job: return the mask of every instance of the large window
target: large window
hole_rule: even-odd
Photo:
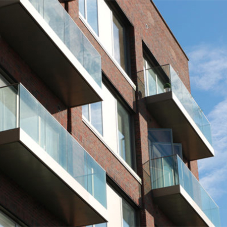
[[[108,89],[105,85],[102,85],[103,90],[104,98],[103,102],[100,102],[83,106],[82,109],[83,118],[92,125],[95,130],[99,132],[106,144],[110,147],[112,151],[119,155],[128,165],[134,168],[134,149],[132,137],[133,133],[132,126],[131,121],[132,123],[132,118],[130,112],[125,107]]]
[[[122,105],[118,102],[117,103],[118,121],[118,141],[119,153],[122,158],[131,166],[132,166],[132,156],[131,149],[132,151],[131,144],[131,122],[130,115]]]
[[[98,5],[97,0],[79,0],[79,10],[82,15],[87,21],[88,23],[98,36]]]
[[[124,44],[125,36],[125,31],[124,27],[120,24],[119,20],[114,16],[116,15],[112,15],[113,23],[113,51],[114,57],[124,70],[126,71],[125,56],[125,42]]]
[[[108,223],[105,223],[87,226],[88,227],[136,227],[136,213],[135,209],[124,200],[113,188],[108,185],[107,186],[107,210],[109,218]]]
[[[126,202],[117,192],[108,185],[107,186],[107,208],[109,217],[109,221],[107,225],[107,227],[136,227],[136,214],[135,209]]]
[[[118,17],[106,3],[105,0],[79,0],[79,7],[80,13],[94,31],[99,37],[101,42],[110,55],[112,55],[125,72],[128,72],[128,66],[127,62],[128,57],[126,51],[126,30],[124,25],[118,18]]]
[[[149,96],[162,93],[164,92],[164,83],[163,79],[159,77],[155,70],[155,67],[152,67],[151,63],[146,59],[144,59],[144,67],[145,91],[147,96]]]
[[[83,115],[91,124],[102,136],[103,134],[103,130],[102,113],[102,102],[98,102],[96,103],[85,105],[82,107],[82,111]]]

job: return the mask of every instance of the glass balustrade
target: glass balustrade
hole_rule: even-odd
[[[0,88],[0,131],[3,131],[19,127],[41,147],[59,164],[97,200],[106,208],[106,173],[99,165],[80,145],[51,114],[31,95],[23,85],[18,84]]]
[[[169,78],[169,80],[171,84],[171,89],[173,93],[174,93],[186,110],[203,134],[206,137],[210,144],[212,144],[211,128],[208,120],[201,109],[196,102],[176,72],[172,67],[171,65],[163,65],[165,66],[156,67],[149,69],[145,70],[144,74],[146,83],[145,86],[145,92],[146,96],[150,96],[160,94],[158,93],[163,93],[165,89],[164,88],[165,84],[163,82],[160,86],[160,84],[157,79],[155,80],[149,78],[162,78],[162,81],[164,81],[163,77],[164,79]],[[159,89],[161,85],[162,89]]]
[[[47,23],[58,36],[62,41],[68,48],[76,58],[87,71],[99,86],[101,87],[102,76],[101,73],[101,57],[99,54],[86,37],[72,19],[62,6],[57,0],[29,0],[31,3]]]
[[[178,155],[169,156],[153,159],[150,160],[150,171],[151,175],[152,189],[157,189],[177,185],[181,185],[188,194],[201,209],[216,227],[220,226],[219,208],[218,207],[209,195],[203,188],[199,182],[191,172],[182,160]]]

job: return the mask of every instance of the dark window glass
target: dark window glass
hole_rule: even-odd
[[[122,202],[123,204],[123,227],[133,227],[137,226],[135,224],[136,215],[135,217],[135,210],[130,206],[123,200]]]
[[[114,50],[114,56],[117,61],[121,66],[124,70],[126,70],[125,59],[124,42],[124,28],[119,22],[113,14],[113,32]]]
[[[120,103],[118,101],[117,105],[118,113],[118,139],[119,153],[122,158],[132,167],[132,153],[131,138],[130,115]]]

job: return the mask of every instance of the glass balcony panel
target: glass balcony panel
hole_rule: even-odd
[[[101,57],[96,50],[85,36],[83,36],[84,48],[84,54],[83,52],[84,60],[84,67],[93,78],[97,84],[101,87],[102,81],[102,79],[100,75],[101,71]]]
[[[180,184],[188,194],[201,209],[215,226],[220,226],[219,208],[218,207],[209,195],[203,188],[195,177],[184,163],[178,155],[172,155],[174,156],[163,157],[155,159],[150,160],[151,179],[152,185],[152,189],[156,189]]]
[[[88,177],[87,162],[87,158],[86,153],[85,153],[83,148],[78,144],[72,136],[68,134],[67,137],[67,148],[68,152],[67,163],[68,161],[67,169],[71,176],[73,176],[87,191],[88,189],[87,185]]]
[[[173,147],[171,143],[165,144],[167,143],[152,143],[151,146],[151,157],[152,159],[161,157],[166,156],[174,155],[173,154]]]
[[[159,94],[164,92],[164,84],[162,80],[158,77],[157,78],[157,93]]]
[[[45,20],[58,36],[63,42],[64,40],[64,21],[65,11],[63,7],[60,7],[59,2],[55,0],[47,0],[49,1],[44,0],[44,12],[43,17]]]
[[[20,94],[19,93],[20,101],[20,127],[25,132],[38,144],[59,164],[76,180],[106,208],[106,173],[97,163],[78,143],[59,123],[26,89],[21,85],[19,86]],[[9,96],[6,97],[8,98],[12,105],[14,99],[17,102],[17,92],[13,91],[13,99]],[[17,117],[16,112],[17,108],[15,106],[14,121]],[[0,94],[3,92],[4,88],[0,89]],[[7,86],[8,90],[13,89]]]
[[[147,96],[150,96],[158,94],[164,92],[162,80],[161,82],[161,74],[165,73],[169,78],[170,80],[172,92],[174,93],[185,109],[199,128],[204,135],[206,137],[210,144],[212,144],[210,124],[206,117],[184,84],[178,75],[172,67],[171,65],[163,65],[165,66],[155,67],[152,69],[145,70],[145,75],[152,75],[153,77],[147,77],[153,79],[147,79],[146,82],[146,87],[147,87],[149,91],[152,90],[153,92],[148,92]],[[156,74],[157,76],[157,82],[155,79]]]
[[[167,157],[160,158],[154,159],[152,159],[150,163],[151,169],[151,175],[152,189],[167,187],[179,184],[177,166],[177,161],[176,156],[169,156]]]
[[[91,156],[87,154],[87,163],[88,179],[87,183],[88,189],[89,192],[99,201],[103,204],[107,204],[106,197],[102,195],[106,194],[105,193],[106,183],[104,180],[106,176],[105,177],[105,173],[102,169],[95,161]]]
[[[78,27],[69,15],[57,0],[29,0],[31,3],[57,35],[87,71],[98,85],[101,87],[102,76],[101,71],[101,57],[94,47],[92,45]]]
[[[151,176],[152,188],[155,189],[164,187],[164,182],[163,169],[163,165],[162,160],[160,157],[159,159],[155,159],[151,160],[151,165],[150,163],[151,169]]]
[[[12,86],[10,87],[6,87],[0,88],[0,131],[2,131],[12,129],[17,127],[17,99],[18,91],[17,87]]]
[[[44,10],[44,0],[29,0],[35,8],[43,18],[44,13],[43,8]]]
[[[82,65],[84,66],[84,51],[83,36],[84,36],[80,29],[77,26],[76,27],[74,22],[69,15],[66,15],[65,18],[65,44],[68,48],[81,64]]]
[[[165,157],[167,158],[162,159],[163,163],[163,173],[164,183],[164,187],[166,187],[175,185],[174,182],[175,182],[174,177],[174,161],[172,156],[168,156],[170,157]]]
[[[174,143],[173,146],[173,154],[177,154],[182,160],[183,158],[182,150],[182,146],[183,145],[179,144]]]
[[[152,142],[157,142],[172,143],[172,133],[171,129],[149,129],[148,132],[149,141]]]
[[[157,94],[156,83],[156,76],[155,72],[151,69],[147,70],[146,71],[146,77],[148,84],[147,91],[148,89],[148,96]]]

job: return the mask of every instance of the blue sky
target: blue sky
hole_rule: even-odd
[[[215,150],[216,157],[202,160],[199,161],[199,171],[201,183],[215,201],[220,206],[221,221],[222,227],[227,226],[227,88],[227,0],[154,0],[154,2],[189,58],[189,64],[191,85],[192,95],[206,115],[211,123],[213,138],[213,146]]]

